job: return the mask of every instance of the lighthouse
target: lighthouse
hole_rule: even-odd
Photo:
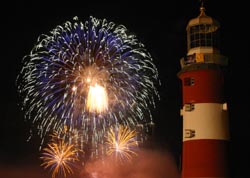
[[[179,71],[177,75],[182,84],[182,106],[180,114],[183,120],[182,156],[181,167],[182,178],[229,178],[229,160],[228,156],[230,136],[229,131],[228,110],[224,92],[224,78],[225,72],[228,62],[228,58],[220,53],[220,43],[219,39],[220,35],[220,23],[206,14],[204,5],[201,2],[200,11],[198,17],[191,19],[186,26],[187,38],[187,52],[186,56],[180,59],[181,70]]]

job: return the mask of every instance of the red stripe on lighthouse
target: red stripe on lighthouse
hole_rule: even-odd
[[[181,73],[179,77],[182,81],[183,93],[183,104],[188,103],[222,103],[223,101],[223,90],[224,80],[223,75],[221,70],[213,69],[205,69],[201,70],[194,70],[186,72]],[[187,84],[187,80],[193,80],[193,86],[191,83],[191,86]]]
[[[203,139],[201,140],[197,140],[187,141],[183,142],[183,153],[184,157],[183,158],[182,177],[189,178],[196,177],[228,177],[228,156],[228,143],[227,141],[210,139]]]

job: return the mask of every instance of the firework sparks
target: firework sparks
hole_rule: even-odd
[[[118,124],[135,126],[138,124],[142,124],[152,121],[151,107],[155,107],[155,98],[159,98],[156,87],[159,83],[158,76],[158,72],[151,56],[142,43],[122,25],[118,25],[105,19],[101,20],[93,17],[83,23],[75,17],[72,22],[67,21],[63,25],[59,25],[48,34],[43,34],[39,37],[37,42],[31,52],[23,58],[23,67],[17,78],[18,90],[23,100],[23,108],[25,112],[25,118],[32,121],[37,127],[39,135],[43,138],[52,131],[60,132],[60,129],[66,125],[70,131],[76,129],[83,140],[90,143],[96,147],[101,142],[103,142],[103,137],[107,128]],[[52,149],[56,145],[51,145]]]
[[[52,178],[56,178],[54,177],[58,174],[63,174],[65,178],[67,175],[68,174],[73,174],[73,169],[70,167],[75,163],[73,162],[79,161],[77,154],[79,150],[74,147],[74,145],[65,143],[62,139],[58,143],[54,143],[54,142],[48,144],[48,147],[44,148],[43,151],[42,155],[44,156],[40,157],[43,161],[44,162],[40,165],[43,166],[46,168],[51,168],[53,172],[52,173]]]
[[[117,128],[111,128],[108,133],[106,137],[107,141],[106,140],[108,147],[107,155],[112,155],[120,161],[127,161],[131,159],[132,157],[137,155],[138,154],[134,151],[132,150],[138,147],[138,143],[136,140],[136,136],[137,134],[135,130],[132,130],[130,129],[126,126],[120,126]]]

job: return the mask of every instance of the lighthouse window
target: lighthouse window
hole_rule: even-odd
[[[194,85],[194,78],[190,77],[186,77],[188,78],[184,78],[184,86],[190,86]]]
[[[190,103],[184,105],[185,109],[185,111],[186,111],[190,112],[194,110],[195,108],[194,104]]]
[[[219,31],[217,26],[213,24],[201,24],[193,26],[188,30],[188,49],[198,47],[212,47],[219,48]]]

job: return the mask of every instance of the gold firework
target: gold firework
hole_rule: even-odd
[[[108,133],[106,137],[107,141],[108,148],[107,155],[112,155],[116,158],[121,161],[131,160],[132,157],[137,155],[137,153],[132,149],[136,149],[134,148],[138,147],[138,143],[136,140],[136,136],[137,132],[134,130],[130,130],[128,127],[124,126],[120,126],[117,128],[111,128]]]
[[[78,156],[77,154],[79,150],[74,147],[74,145],[65,143],[63,140],[59,140],[58,143],[54,143],[54,142],[48,144],[48,147],[44,148],[43,151],[45,152],[41,153],[44,155],[41,157],[40,157],[43,161],[44,162],[40,165],[46,168],[47,168],[51,167],[53,171],[52,174],[52,178],[55,178],[56,175],[60,173],[61,174],[62,173],[65,178],[67,174],[73,174],[73,171],[71,167],[74,163],[75,161],[79,161]]]

